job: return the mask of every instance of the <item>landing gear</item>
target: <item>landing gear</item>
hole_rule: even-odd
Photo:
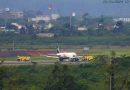
[[[59,58],[59,61],[62,62],[65,60],[63,58]]]
[[[76,62],[80,60],[77,58],[73,58],[69,61],[74,62]]]
[[[79,58],[59,58],[59,61],[62,62],[66,61],[67,62],[78,62],[79,60]]]

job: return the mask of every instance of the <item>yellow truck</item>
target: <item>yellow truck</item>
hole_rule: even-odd
[[[83,61],[89,61],[94,59],[94,56],[92,55],[85,55],[80,59]]]
[[[17,56],[17,61],[29,61],[30,60],[30,56]]]

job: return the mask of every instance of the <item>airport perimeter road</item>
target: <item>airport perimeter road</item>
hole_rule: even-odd
[[[5,61],[2,63],[0,64],[3,65],[48,65],[55,64],[57,62],[55,61],[51,61],[48,60],[44,61]],[[87,63],[88,62],[59,62],[62,64],[74,64],[75,65]]]

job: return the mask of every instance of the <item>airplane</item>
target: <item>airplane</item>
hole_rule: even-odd
[[[53,57],[56,58],[53,56],[55,56],[60,59],[58,60],[62,62],[65,61],[69,61],[74,62],[75,61],[79,61],[79,56],[76,56],[78,55],[74,52],[60,52],[59,48],[58,46],[56,55],[51,56],[47,56],[49,57]]]

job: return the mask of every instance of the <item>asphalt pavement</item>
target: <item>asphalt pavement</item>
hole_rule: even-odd
[[[0,65],[49,65],[57,63],[59,61],[47,60],[42,61],[44,60],[42,60],[38,61],[40,60],[36,61],[5,61],[0,63]],[[80,62],[60,62],[58,63],[65,64],[74,64],[75,65],[87,63],[88,62],[84,62],[78,61]]]

